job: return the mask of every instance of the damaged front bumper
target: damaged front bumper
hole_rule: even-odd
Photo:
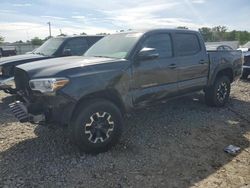
[[[28,109],[24,103],[20,101],[16,101],[16,102],[9,104],[9,106],[11,111],[18,120],[22,123],[26,122],[37,123],[44,122],[45,120],[45,114],[33,115],[28,112]]]
[[[70,122],[73,111],[76,103],[70,98],[66,96],[58,95],[54,96],[36,95],[29,96],[29,97],[21,95],[18,91],[17,97],[19,100],[13,103],[9,104],[10,109],[11,111],[14,115],[21,123],[28,122],[35,124],[49,124],[54,123],[62,125],[66,125]]]

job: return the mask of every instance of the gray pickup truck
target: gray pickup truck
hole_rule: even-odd
[[[33,64],[18,66],[15,70],[15,83],[18,90],[18,100],[10,105],[11,110],[21,122],[44,123],[57,123],[63,125],[67,125],[70,138],[82,151],[96,153],[105,151],[117,143],[122,131],[123,123],[123,115],[132,110],[155,104],[178,96],[202,90],[205,92],[206,103],[211,106],[221,107],[228,101],[231,83],[242,74],[242,55],[240,51],[215,51],[207,52],[202,37],[199,32],[188,30],[160,29],[145,31],[113,34],[103,38],[96,43],[81,57],[67,57],[40,61]]]

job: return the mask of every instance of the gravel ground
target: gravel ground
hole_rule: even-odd
[[[122,138],[119,144],[109,152],[93,156],[78,152],[76,148],[69,143],[65,129],[56,129],[52,127],[35,126],[27,123],[21,124],[10,114],[7,105],[12,99],[3,93],[0,94],[0,187],[174,187],[178,188],[185,187],[250,187],[250,148],[249,144],[250,138],[250,81],[246,82],[238,81],[233,85],[231,98],[229,104],[223,108],[210,108],[205,105],[202,93],[184,97],[168,102],[163,105],[135,112],[130,117],[126,118],[126,127]],[[223,150],[229,143],[241,147],[241,152],[234,156],[227,154]]]

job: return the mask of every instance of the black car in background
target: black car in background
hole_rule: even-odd
[[[14,70],[15,66],[22,64],[36,61],[45,59],[61,57],[68,56],[74,56],[83,55],[87,49],[93,45],[96,42],[104,36],[96,35],[91,36],[89,35],[85,35],[83,36],[70,36],[58,37],[52,38],[48,40],[42,45],[34,51],[31,53],[22,55],[18,55],[10,57],[4,57],[0,59],[0,82],[2,82],[6,79],[14,76]]]
[[[248,49],[244,49],[243,53],[244,59],[243,68],[242,79],[248,79],[248,77],[250,74],[250,48],[246,48]]]
[[[4,47],[0,47],[0,57],[5,57],[17,55],[17,52],[15,46],[6,46],[3,48]]]
[[[244,58],[243,69],[242,77],[241,78],[245,80],[248,79],[248,78],[250,74],[250,41],[248,42],[239,48],[238,50],[241,50]]]

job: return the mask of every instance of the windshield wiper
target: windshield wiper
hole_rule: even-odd
[[[44,53],[38,52],[37,53],[33,53],[36,54],[46,56]]]
[[[99,56],[93,56],[96,57],[102,57],[109,58],[111,57],[105,56],[97,55]]]

